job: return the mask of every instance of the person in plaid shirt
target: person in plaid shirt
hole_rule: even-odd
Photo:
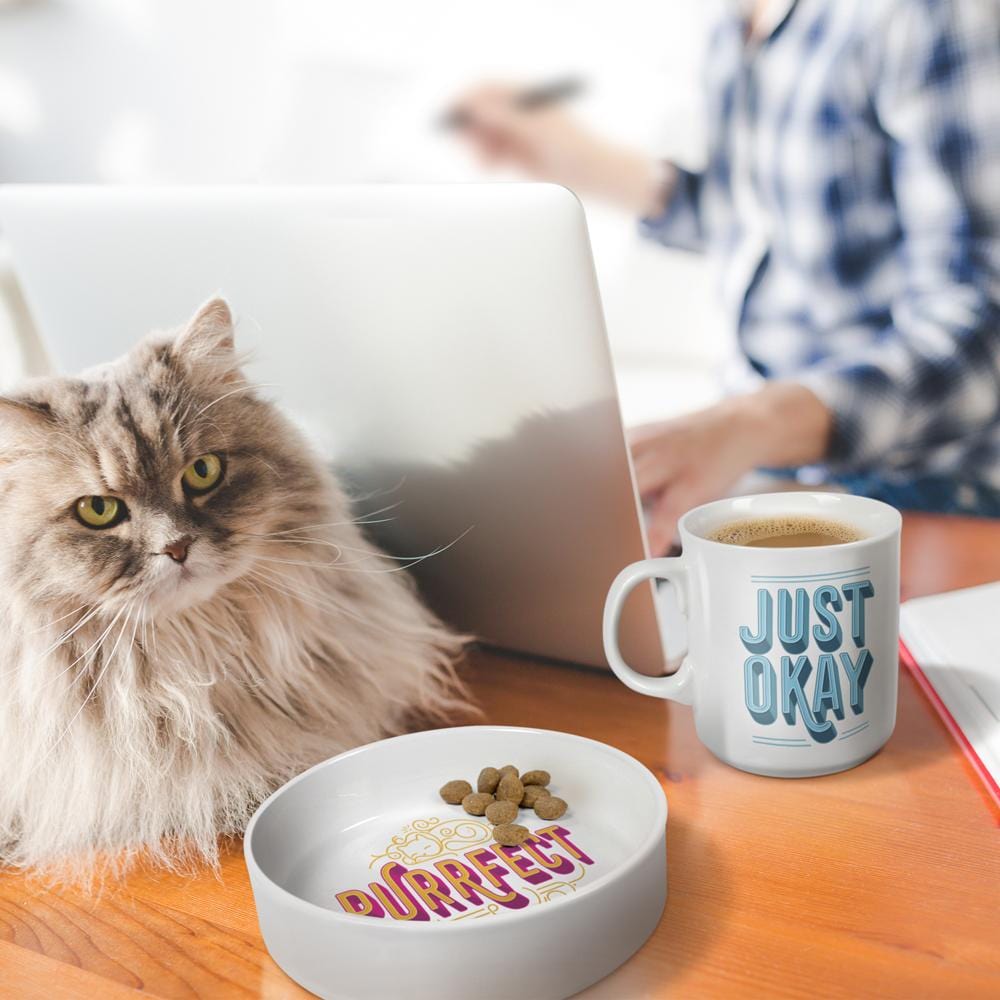
[[[727,491],[744,473],[756,468],[796,469],[805,480],[816,472],[904,508],[1000,515],[1000,2],[994,0],[760,0],[746,5],[727,4],[713,32],[705,70],[710,120],[708,165],[697,173],[613,145],[583,129],[560,108],[518,111],[509,88],[487,87],[465,96],[466,133],[486,160],[517,163],[535,176],[608,197],[641,216],[643,233],[667,245],[703,250],[710,256],[722,305],[743,353],[724,402],[687,416],[635,430],[630,440],[640,489],[651,510],[651,546],[659,552],[668,547],[679,513]]]

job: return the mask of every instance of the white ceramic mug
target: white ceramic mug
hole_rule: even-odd
[[[869,758],[885,744],[894,729],[897,699],[900,513],[876,500],[842,494],[790,492],[725,499],[690,510],[678,523],[683,552],[680,557],[651,559],[632,564],[619,574],[608,593],[604,616],[604,647],[616,676],[636,692],[693,705],[697,735],[717,757],[735,767],[763,775],[793,777],[828,774],[850,768]],[[638,674],[624,661],[616,640],[624,598],[639,582],[654,578],[673,582],[688,629],[687,649],[676,673],[661,678]],[[862,534],[858,541],[817,546],[777,548],[734,545],[711,540],[710,535],[726,523],[781,516],[813,516],[849,524]]]

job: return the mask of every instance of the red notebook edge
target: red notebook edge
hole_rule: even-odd
[[[1000,787],[977,753],[904,642],[900,638],[899,645],[900,659],[958,744],[967,760],[982,783],[982,789],[992,810],[996,823],[1000,827]]]

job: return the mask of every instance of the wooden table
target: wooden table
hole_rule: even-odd
[[[626,1000],[657,997],[901,997],[1000,996],[1000,844],[996,816],[962,755],[909,676],[901,675],[898,723],[894,737],[880,755],[856,770],[826,778],[783,781],[746,775],[716,762],[695,739],[690,709],[634,695],[608,675],[481,652],[473,655],[468,675],[491,723],[533,726],[553,723],[552,705],[562,705],[558,726],[616,745],[645,763],[659,777],[668,796],[669,899],[659,929],[635,958],[583,995],[589,1000]],[[307,996],[274,965],[263,948],[239,844],[226,853],[219,877],[206,872],[189,878],[141,872],[97,900],[41,886],[17,875],[0,876],[0,997],[118,999],[129,996],[283,999]],[[1000,576],[1000,522],[910,516],[904,527],[903,596],[981,583]]]

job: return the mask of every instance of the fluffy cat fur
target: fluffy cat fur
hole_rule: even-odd
[[[452,666],[461,642],[421,605],[407,576],[364,538],[344,495],[292,425],[246,381],[238,366],[229,307],[218,298],[206,304],[178,337],[152,336],[119,361],[76,378],[41,379],[0,400],[0,754],[0,863],[77,875],[125,867],[140,854],[164,865],[216,860],[219,835],[239,834],[256,804],[281,782],[327,756],[400,730],[412,713],[441,718],[462,704]],[[128,520],[108,529],[87,528],[74,514],[78,497],[113,495],[127,504]],[[205,496],[186,496],[180,478],[187,464],[205,453],[220,454],[225,464],[222,482]],[[185,534],[193,539],[183,565],[166,554],[163,547]]]

